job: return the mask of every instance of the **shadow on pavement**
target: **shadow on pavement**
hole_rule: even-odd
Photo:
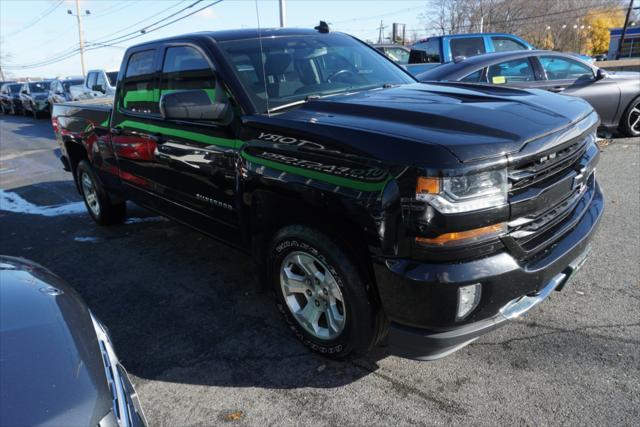
[[[83,297],[91,309],[109,328],[119,356],[129,372],[141,378],[182,383],[239,387],[293,388],[306,387],[334,387],[352,382],[378,369],[374,361],[386,356],[381,348],[356,364],[340,363],[310,353],[287,329],[276,308],[270,291],[259,289],[249,256],[178,224],[166,221],[143,209],[134,206],[131,215],[146,220],[110,227],[99,227],[85,214],[46,217],[0,211],[0,220],[3,230],[2,253],[24,257],[40,263],[70,283]],[[25,197],[36,191],[32,188],[24,187],[14,191]],[[72,182],[62,183],[73,192]]]
[[[53,135],[53,129],[49,126],[42,126],[43,122],[47,123],[51,119],[47,116],[42,118],[36,119],[32,117],[28,117],[8,115],[0,115],[3,122],[11,123],[21,125],[16,127],[13,131],[16,135],[27,137],[37,137],[50,139]]]

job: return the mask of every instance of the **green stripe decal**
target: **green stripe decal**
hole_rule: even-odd
[[[205,144],[234,148],[239,148],[241,141],[234,139],[222,138],[195,132],[166,127],[129,120],[125,120],[119,126],[133,128],[152,133],[159,133],[167,136],[171,136]]]
[[[247,160],[259,164],[275,169],[290,173],[325,182],[338,186],[350,188],[361,191],[372,192],[382,191],[382,190],[390,179],[388,176],[383,182],[372,183],[364,182],[307,169],[295,166],[292,166],[277,162],[253,156],[243,152],[241,156]]]
[[[157,88],[152,90],[134,90],[126,91],[125,95],[123,99],[123,104],[126,108],[131,102],[158,102],[159,98],[159,94]]]

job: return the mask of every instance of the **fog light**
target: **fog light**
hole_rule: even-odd
[[[458,288],[458,304],[457,311],[456,320],[461,320],[465,317],[476,308],[480,300],[481,294],[481,284],[479,283],[470,285],[464,286]]]

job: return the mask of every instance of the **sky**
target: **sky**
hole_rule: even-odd
[[[83,22],[85,43],[104,41],[117,46],[85,51],[86,71],[95,68],[118,70],[126,47],[145,41],[175,35],[199,31],[257,27],[256,4],[254,0],[225,0],[174,24],[129,41],[110,40],[130,33],[139,34],[139,30],[194,3],[197,0],[79,0]],[[20,69],[15,66],[33,64],[52,58],[59,59],[61,54],[78,48],[78,30],[76,17],[68,14],[68,9],[76,14],[76,0],[0,0],[0,54],[2,70],[12,78],[23,77],[47,77],[81,75],[80,55],[76,54],[68,59],[36,68]],[[393,22],[406,24],[407,32],[414,29],[418,37],[426,36],[419,15],[426,11],[427,0],[286,0],[286,26],[311,28],[323,20],[329,23],[332,30],[345,32],[365,40],[377,41],[380,21],[387,27],[384,31],[387,36]],[[279,9],[277,0],[258,0],[260,27],[279,27]],[[214,2],[214,0],[204,0],[175,17],[184,15]]]

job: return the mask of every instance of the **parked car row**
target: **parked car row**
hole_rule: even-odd
[[[3,114],[24,115],[31,115],[36,118],[50,113],[52,105],[59,103],[114,95],[118,71],[107,71],[100,69],[88,71],[87,77],[66,77],[48,80],[29,82],[6,82],[0,85],[0,110]]]

